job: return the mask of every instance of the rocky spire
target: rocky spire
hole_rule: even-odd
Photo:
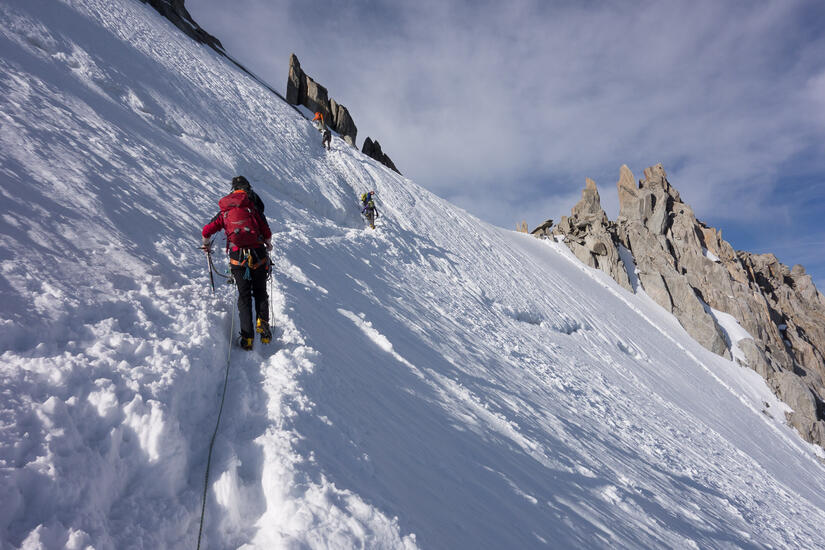
[[[816,288],[802,266],[786,267],[770,254],[757,255],[735,250],[722,237],[721,232],[697,220],[691,207],[683,202],[678,192],[669,182],[664,168],[659,164],[645,169],[644,179],[637,184],[628,166],[622,166],[617,184],[621,212],[616,223],[610,222],[601,209],[595,183],[588,179],[580,201],[574,207],[570,218],[564,217],[552,234],[564,237],[564,241],[582,262],[606,271],[623,287],[630,288],[621,258],[616,252],[621,245],[631,253],[641,287],[659,305],[672,313],[695,340],[716,354],[731,357],[757,371],[780,397],[794,409],[787,419],[809,441],[825,446],[825,298]],[[733,344],[718,324],[713,309],[732,315],[752,337]]]
[[[627,191],[627,181],[633,181],[633,175],[626,166],[622,167],[617,185],[620,197],[620,215],[617,226],[617,232],[620,242],[633,254],[640,282],[646,293],[660,306],[674,314],[689,334],[702,345],[717,354],[730,357],[724,333],[712,315],[706,311],[705,306],[679,267],[678,259],[673,254],[673,243],[668,240],[668,234],[673,218],[674,207],[686,217],[692,218],[692,211],[685,205],[675,201],[679,194],[672,192],[663,167],[659,165],[645,170],[645,179],[632,194]],[[687,229],[677,229],[680,238],[690,239],[692,233]],[[696,238],[688,244],[684,243],[689,247],[698,244]],[[701,257],[701,246],[697,251]]]
[[[636,201],[638,197],[637,186],[633,174],[626,165],[622,165],[620,169],[620,177],[617,185],[620,204],[620,218],[634,219],[638,219],[640,213],[632,210],[637,206]]]
[[[355,139],[357,135],[357,128],[347,108],[328,97],[328,92],[326,88],[315,81],[302,70],[298,57],[294,53],[290,55],[286,97],[287,102],[296,105],[303,105],[313,112],[320,112],[328,126],[342,137],[350,145],[355,146]]]
[[[193,39],[214,49],[223,55],[225,55],[223,47],[219,40],[201,28],[193,19],[185,6],[185,0],[140,0],[144,3],[147,3],[182,31]]]
[[[603,270],[628,290],[632,290],[625,266],[620,257],[615,238],[615,227],[609,221],[600,203],[600,197],[595,182],[588,178],[580,200],[573,208],[570,217],[563,216],[558,226],[553,229],[552,234],[562,237],[573,253],[585,264]]]
[[[376,160],[396,172],[400,174],[400,173],[389,156],[384,153],[381,148],[380,143],[376,140],[373,141],[370,137],[367,137],[363,144],[362,151],[364,154]]]

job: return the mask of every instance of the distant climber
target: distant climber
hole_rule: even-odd
[[[321,112],[316,112],[312,121],[320,132],[324,132],[326,128],[323,115]]]
[[[375,191],[370,191],[361,195],[362,208],[361,212],[366,218],[370,225],[370,229],[375,229],[375,220],[379,215],[374,201]]]
[[[325,149],[330,150],[331,146],[331,132],[329,129],[325,129],[323,133],[322,144],[325,148]]]
[[[203,244],[202,248],[206,251],[211,251],[211,236],[223,228],[227,237],[227,248],[232,275],[238,289],[238,307],[240,319],[240,346],[247,351],[252,349],[255,329],[259,333],[262,343],[270,343],[271,333],[269,323],[268,298],[266,285],[270,269],[270,262],[268,253],[271,248],[271,231],[264,215],[264,205],[260,198],[252,189],[245,177],[237,175],[232,181],[232,192],[219,200],[220,211],[202,230]],[[252,319],[252,300],[254,296],[257,323],[254,330]]]

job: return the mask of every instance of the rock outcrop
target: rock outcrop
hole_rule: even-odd
[[[690,335],[706,348],[720,355],[729,355],[724,332],[706,307],[701,298],[704,294],[695,290],[686,274],[686,264],[690,263],[699,272],[716,265],[703,254],[701,245],[693,228],[696,222],[690,207],[682,203],[678,192],[670,186],[662,166],[658,165],[645,170],[645,180],[633,191],[627,184],[634,177],[626,166],[622,167],[618,187],[620,191],[620,213],[617,223],[619,240],[633,255],[641,285],[650,297],[665,309],[673,313]]]
[[[545,237],[549,237],[552,235],[551,230],[553,226],[554,220],[549,218],[540,224],[529,233],[533,235],[540,238]]]
[[[363,144],[362,151],[365,154],[383,164],[394,171],[400,174],[400,173],[388,155],[384,154],[382,150],[380,144],[377,140],[373,141],[370,137],[367,137]]]
[[[330,128],[337,133],[351,146],[355,146],[355,141],[357,134],[357,128],[347,108],[328,97],[328,92],[326,88],[316,82],[302,70],[298,57],[294,53],[290,55],[286,99],[292,105],[303,105],[313,112],[321,112]],[[378,141],[367,137],[362,146],[362,152],[400,174],[400,172],[388,155],[383,152]]]
[[[185,6],[185,0],[141,0],[141,2],[148,4],[188,36],[197,42],[207,45],[237,67],[262,86],[281,99],[285,99],[281,94],[259,78],[230,56],[224,49],[220,41],[200,27],[191,16]]]
[[[355,137],[357,134],[357,128],[347,108],[337,103],[334,99],[330,99],[330,108],[332,128],[347,141],[350,145],[355,146]]]
[[[144,3],[147,3],[186,34],[198,42],[205,44],[214,49],[223,55],[225,54],[223,47],[219,40],[201,28],[193,19],[184,5],[184,0],[140,0]]]
[[[600,203],[600,197],[595,182],[588,178],[580,200],[573,208],[570,217],[564,216],[550,234],[561,237],[577,258],[587,265],[604,271],[625,288],[632,291],[625,266],[619,255],[618,244],[616,237],[615,224],[610,222]]]
[[[296,56],[292,54],[290,58],[286,98],[276,91],[227,54],[219,40],[200,27],[185,7],[185,0],[140,0],[144,3],[148,4],[191,38],[212,48],[273,93],[293,105],[302,105],[314,112],[321,112],[328,126],[352,146],[356,146],[357,127],[347,108],[328,97],[328,90],[303,72]],[[369,155],[400,174],[390,158],[382,152],[379,143],[368,138],[363,146],[374,153]]]
[[[645,177],[637,185],[631,171],[625,166],[621,167],[618,188],[620,212],[616,223],[609,221],[601,208],[595,183],[589,179],[581,200],[551,233],[560,236],[581,261],[608,273],[622,286],[630,288],[618,246],[622,246],[631,252],[640,286],[656,302],[675,316],[690,335],[707,349],[745,364],[762,375],[777,395],[794,409],[787,419],[807,440],[825,447],[825,298],[816,288],[802,266],[786,267],[770,254],[757,255],[733,249],[719,231],[697,220],[691,207],[682,201],[678,191],[670,185],[663,166],[657,165],[644,170]],[[717,321],[713,310],[731,314],[752,337],[732,343]]]
[[[316,82],[302,70],[297,57],[294,53],[290,55],[286,99],[290,103],[296,105],[303,105],[313,112],[320,112],[331,129],[336,132],[351,146],[355,146],[355,141],[357,134],[357,128],[347,108],[328,97],[328,92],[326,88]]]

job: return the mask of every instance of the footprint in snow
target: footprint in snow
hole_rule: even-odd
[[[624,353],[638,360],[644,359],[641,353],[633,346],[622,341],[621,339],[616,342],[617,347]]]
[[[552,322],[550,328],[554,331],[569,335],[571,335],[579,331],[588,330],[589,326],[584,322],[564,317],[560,317]]]

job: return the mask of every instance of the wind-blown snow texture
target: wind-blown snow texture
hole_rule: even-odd
[[[602,274],[579,264],[563,246],[486,225],[336,140],[326,154],[316,131],[297,112],[209,49],[194,43],[145,5],[133,0],[3,1],[0,5],[1,318],[0,531],[4,548],[193,548],[196,539],[207,448],[217,414],[231,327],[231,286],[211,296],[198,234],[234,174],[246,174],[265,202],[275,237],[274,320],[278,344],[232,354],[227,401],[213,462],[205,532],[207,548],[412,548],[667,547],[824,548],[825,471],[814,450],[784,424],[784,409],[756,374],[705,351],[643,294],[630,295]],[[356,195],[369,189],[379,192],[379,230],[364,230]]]

